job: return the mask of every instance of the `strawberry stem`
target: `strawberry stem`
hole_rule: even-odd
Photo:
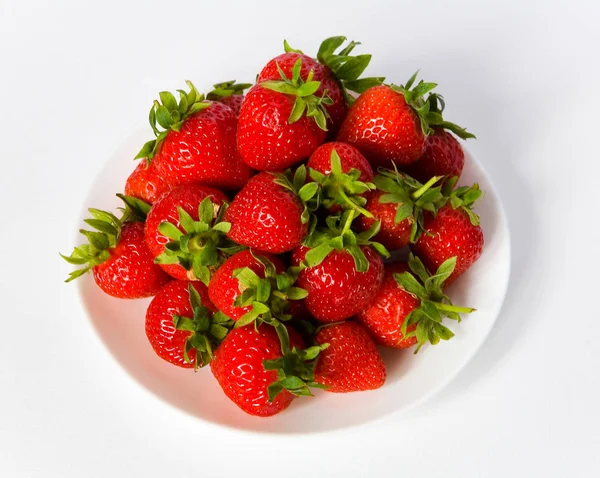
[[[472,308],[456,306],[453,305],[436,302],[434,302],[435,305],[437,309],[449,312],[464,313],[471,313],[477,310],[473,308]]]
[[[412,196],[415,200],[419,198],[432,186],[444,176],[434,176],[422,186],[413,193]]]
[[[373,218],[373,215],[368,211],[357,204],[348,197],[344,190],[343,186],[336,187],[336,191],[340,198],[348,205],[350,209],[353,209],[361,213],[367,217]]]

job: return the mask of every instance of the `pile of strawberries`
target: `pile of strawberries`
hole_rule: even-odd
[[[481,193],[477,185],[456,187],[464,162],[464,152],[454,135],[466,139],[474,135],[444,119],[444,99],[433,91],[437,84],[417,81],[415,73],[405,85],[385,84],[383,78],[360,78],[372,56],[351,54],[357,44],[339,36],[324,40],[315,59],[284,43],[285,52],[269,61],[258,76],[254,86],[229,82],[217,84],[205,97],[188,81],[189,91],[161,92],[151,109],[149,119],[155,138],[144,145],[136,159],[141,159],[118,196],[125,202],[119,215],[91,208],[87,223],[93,230],[80,230],[89,242],[76,247],[66,261],[83,267],[71,273],[69,281],[91,270],[98,287],[115,298],[153,297],[147,310],[145,326],[149,343],[159,357],[179,367],[196,369],[208,365],[227,396],[249,415],[270,416],[284,410],[296,396],[312,395],[311,388],[322,388],[331,393],[377,389],[385,383],[386,369],[376,345],[405,349],[450,339],[454,335],[443,322],[474,310],[453,305],[443,290],[478,260],[484,243],[478,217],[471,209]],[[389,251],[409,248],[408,261],[391,261]]]

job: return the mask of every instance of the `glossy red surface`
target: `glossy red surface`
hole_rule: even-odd
[[[92,268],[94,278],[99,287],[105,292],[113,297],[130,299],[148,297],[154,295],[170,278],[162,269],[153,262],[153,257],[144,239],[144,224],[137,222],[123,224],[119,244],[114,248],[109,250],[110,258],[105,262]]]
[[[198,292],[203,305],[212,311],[217,311],[209,300],[206,286],[200,282],[192,282],[173,280],[163,287],[152,300],[147,310],[145,322],[146,335],[152,347],[158,356],[170,363],[185,368],[193,368],[196,355],[196,349],[190,350],[188,354],[190,362],[184,361],[184,350],[186,339],[192,334],[188,331],[176,330],[173,323],[173,315],[178,315],[193,319],[193,312],[190,302],[188,287],[190,282]]]
[[[347,251],[332,251],[321,264],[302,270],[298,276],[297,286],[306,289],[309,293],[305,301],[308,311],[317,319],[322,322],[334,322],[351,317],[367,306],[374,298],[382,283],[384,271],[382,259],[374,250],[367,246],[360,246],[370,264],[367,272],[357,272],[353,257]],[[299,265],[303,260],[308,249],[301,245],[292,253],[292,265]]]
[[[151,204],[155,202],[163,195],[171,189],[172,185],[159,174],[154,161],[148,165],[146,160],[140,160],[138,164],[127,180],[125,186],[125,195],[135,197]]]
[[[331,154],[334,149],[340,158],[343,173],[347,173],[352,169],[356,169],[361,172],[360,181],[369,182],[373,181],[373,169],[367,160],[358,149],[347,143],[334,141],[323,144],[313,152],[308,161],[307,166],[325,174],[331,173]]]
[[[449,132],[442,129],[436,128],[434,134],[427,137],[425,152],[419,160],[407,167],[405,171],[415,178],[424,183],[434,176],[456,176],[460,177],[464,166],[465,159],[463,150],[458,140]]]
[[[255,175],[236,196],[230,205],[225,215],[225,220],[231,223],[231,228],[227,236],[238,243],[258,250],[275,253],[282,253],[291,250],[299,245],[306,236],[308,229],[308,223],[301,223],[301,217],[304,206],[294,193],[274,182],[275,176],[266,172]]]

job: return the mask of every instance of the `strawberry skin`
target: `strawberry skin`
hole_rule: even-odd
[[[348,111],[348,107],[344,98],[340,85],[329,68],[316,60],[304,54],[293,52],[288,52],[280,55],[269,61],[259,75],[257,82],[261,82],[267,80],[276,80],[280,79],[280,75],[278,67],[284,72],[286,76],[291,77],[294,64],[299,58],[302,60],[302,66],[300,72],[300,77],[305,80],[312,69],[314,73],[314,80],[322,82],[316,93],[317,96],[321,96],[326,92],[328,96],[332,99],[333,104],[325,106],[330,117],[327,122],[328,136],[334,137]]]
[[[376,296],[370,304],[356,316],[356,320],[363,324],[373,338],[378,344],[396,348],[409,348],[417,343],[416,336],[405,338],[401,331],[402,324],[409,313],[420,305],[420,300],[399,286],[393,274],[410,271],[407,263],[398,263],[386,266],[383,283]],[[407,331],[411,332],[416,329],[416,324],[407,327]]]
[[[217,205],[221,205],[229,200],[220,190],[196,184],[190,184],[177,187],[164,196],[153,205],[147,217],[145,228],[146,241],[153,256],[157,257],[162,254],[169,239],[158,231],[158,226],[163,222],[169,222],[183,231],[179,219],[178,207],[182,207],[194,220],[198,220],[198,205],[207,197],[211,197],[212,202]],[[180,264],[161,264],[160,266],[172,277],[182,280],[190,280],[188,273]]]
[[[208,288],[208,292],[210,299],[215,306],[234,321],[236,321],[243,315],[250,310],[253,306],[240,307],[234,306],[235,299],[242,293],[238,279],[233,277],[233,272],[237,269],[248,267],[260,277],[264,279],[265,275],[264,265],[254,258],[249,250],[244,250],[235,254],[225,261],[212,277]],[[277,273],[285,272],[285,266],[279,258],[270,254],[261,254],[272,262],[275,267]]]
[[[434,128],[434,134],[427,137],[425,151],[422,157],[417,161],[406,168],[406,172],[421,182],[425,182],[434,176],[455,176],[460,177],[464,166],[465,159],[463,150],[457,139],[449,132],[440,128]]]
[[[449,203],[440,209],[434,218],[429,212],[425,214],[424,232],[417,241],[411,247],[413,251],[423,262],[430,271],[434,271],[447,259],[456,256],[456,266],[453,272],[446,282],[446,286],[453,282],[467,270],[481,255],[484,244],[484,236],[481,227],[472,225],[469,217],[461,208],[453,209]]]
[[[146,160],[141,160],[138,164],[127,180],[125,186],[125,195],[134,197],[140,199],[151,205],[172,188],[171,184],[162,177],[157,170],[154,160],[149,165]]]
[[[332,251],[321,263],[316,266],[303,269],[298,276],[297,286],[308,291],[308,296],[305,300],[306,306],[311,315],[321,322],[328,323],[346,319],[354,315],[367,306],[373,299],[382,283],[384,271],[382,258],[369,246],[359,246],[370,265],[366,272],[357,272],[353,257],[346,251]],[[292,265],[299,267],[309,249],[301,245],[292,252]]]
[[[381,243],[389,250],[395,250],[400,249],[408,245],[410,241],[412,222],[412,217],[407,218],[396,224],[395,217],[398,204],[392,203],[380,203],[379,200],[386,193],[378,190],[367,194],[367,202],[363,208],[373,215],[373,219],[361,214],[357,220],[357,227],[363,231],[367,230],[373,225],[375,221],[380,221],[380,231],[373,239]]]
[[[175,185],[180,184],[199,183],[210,186],[227,189],[240,189],[251,176],[251,170],[241,159],[236,150],[236,137],[237,119],[233,110],[221,102],[210,102],[210,106],[190,116],[182,123],[179,131],[170,130],[162,143],[158,154],[155,158],[157,170],[165,179]]]
[[[315,370],[315,380],[320,383],[329,387],[326,391],[336,393],[344,393],[358,391],[373,390],[381,387],[386,381],[386,371],[384,363],[375,344],[363,326],[350,320],[324,327],[318,331],[315,337],[317,344],[329,343],[329,347],[320,353]]]
[[[340,129],[338,140],[350,143],[357,147],[369,160],[373,167],[392,167],[392,162],[401,167],[414,162],[421,157],[425,150],[425,136],[421,129],[419,117],[406,102],[404,96],[388,86],[383,85],[369,88],[358,98],[350,109]]]
[[[234,113],[236,117],[239,115],[244,98],[245,95],[235,94],[230,96],[229,96],[218,99],[217,101],[224,104],[230,108]]]
[[[151,301],[146,313],[145,328],[147,337],[156,354],[165,361],[183,368],[193,368],[196,355],[196,349],[190,350],[188,354],[190,361],[186,361],[184,357],[184,349],[187,338],[191,335],[190,331],[176,329],[173,322],[173,315],[192,317],[193,311],[190,302],[188,287],[189,282],[185,281],[173,280],[164,286]],[[201,282],[196,281],[191,283],[198,292],[205,307],[214,312],[216,309],[209,299],[207,289]]]
[[[308,231],[308,223],[302,223],[302,214],[304,207],[297,195],[275,182],[276,176],[266,172],[255,175],[236,196],[225,213],[225,221],[230,222],[231,226],[228,237],[239,244],[263,251],[274,253],[281,253],[292,250],[299,245],[306,236]]]
[[[227,397],[233,401],[243,411],[251,415],[265,417],[275,415],[288,407],[294,398],[292,394],[286,390],[281,391],[272,402],[268,401],[268,386],[277,379],[277,370],[265,370],[263,361],[280,358],[282,354],[280,342],[275,330],[269,325],[261,324],[256,331],[253,325],[248,325],[231,331],[216,351],[210,366],[213,374]],[[292,330],[288,329],[292,345],[303,349],[302,339]]]
[[[365,182],[371,182],[373,179],[373,170],[371,166],[364,156],[353,145],[337,141],[324,143],[313,152],[308,161],[307,166],[324,174],[331,174],[331,152],[335,149],[340,158],[341,162],[342,172],[347,173],[352,169],[357,169],[361,173],[359,180]]]
[[[239,152],[244,160],[251,168],[263,171],[282,171],[308,157],[325,139],[326,132],[320,128],[313,119],[305,115],[290,125],[288,119],[295,101],[294,97],[265,88],[256,84],[247,94],[244,101],[240,112],[237,133],[237,143]]]
[[[169,276],[162,271],[158,265],[154,264],[152,255],[146,243],[144,235],[144,224],[137,222],[125,223],[122,227],[119,243],[113,248],[108,250],[110,258],[101,264],[92,267],[92,273],[97,284],[104,292],[114,297],[134,299],[152,296],[158,292],[163,285],[169,281]]]

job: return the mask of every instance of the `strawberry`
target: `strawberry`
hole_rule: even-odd
[[[316,363],[316,368],[314,372],[314,381],[326,386],[326,391],[338,393],[379,389],[386,381],[386,368],[374,342],[362,325],[352,321],[343,322],[324,326],[316,333],[315,340],[317,344],[328,344],[328,347],[321,351]]]
[[[179,89],[180,99],[179,104],[170,92],[160,92],[161,103],[155,101],[150,112],[150,124],[156,136],[155,140],[147,142],[136,157],[156,161],[157,172],[167,181],[174,185],[196,183],[227,189],[239,189],[245,184],[251,175],[251,171],[241,159],[236,149],[236,135],[237,121],[235,113],[227,106],[219,102],[206,101],[191,82],[187,82],[190,88],[189,94]],[[165,129],[160,131],[159,126]]]
[[[399,168],[414,163],[424,154],[426,145],[426,136],[433,134],[432,126],[438,126],[452,131],[460,137],[464,139],[474,136],[466,130],[444,120],[442,114],[444,104],[439,95],[430,93],[426,100],[422,97],[438,86],[434,83],[425,83],[421,81],[413,88],[417,72],[409,80],[405,86],[383,85],[369,88],[359,97],[351,108],[340,129],[338,139],[355,145],[370,161],[374,167],[391,167],[394,162]]]
[[[125,185],[125,195],[140,199],[149,204],[153,204],[164,194],[172,188],[171,184],[167,181],[158,173],[155,162],[149,163],[142,159],[128,178]]]
[[[376,187],[371,182],[373,178],[373,172],[371,166],[358,150],[352,146],[342,142],[330,142],[319,147],[311,156],[307,164],[310,177],[321,185],[323,199],[322,204],[334,213],[344,209],[354,209],[365,214],[370,215],[363,207],[366,201],[364,194]]]
[[[480,196],[481,192],[477,183],[471,187],[465,186],[452,190],[458,178],[453,178],[444,185],[445,193],[448,197],[448,202],[438,210],[436,215],[426,212],[423,227],[424,232],[411,247],[413,252],[421,259],[430,270],[434,270],[451,257],[456,257],[456,266],[452,274],[447,281],[447,284],[451,284],[468,269],[481,255],[484,243],[484,235],[479,223],[479,218],[472,210],[473,205]]]
[[[72,253],[69,257],[62,255],[65,260],[71,264],[85,266],[72,272],[66,282],[73,280],[91,270],[96,283],[106,293],[114,297],[131,299],[153,296],[170,278],[153,261],[153,257],[146,243],[144,233],[144,224],[140,222],[125,222],[111,213],[95,209],[89,208],[93,218],[84,221],[97,231],[90,231],[82,229],[79,231],[88,239],[89,243],[75,247]]]
[[[206,286],[199,282],[192,282],[173,280],[164,286],[151,301],[146,313],[145,328],[147,337],[156,354],[165,361],[183,368],[197,368],[207,365],[212,358],[214,350],[225,337],[232,325],[232,321],[223,314],[218,312],[209,299]]]
[[[318,186],[314,184],[305,184],[306,170],[302,165],[292,179],[288,175],[263,172],[254,176],[236,196],[227,211],[224,219],[232,225],[227,237],[237,243],[262,251],[274,253],[281,253],[292,250],[302,242],[308,233],[310,217],[310,211],[316,209],[316,203],[313,199],[318,192]]]
[[[465,158],[463,149],[457,139],[449,132],[441,128],[435,127],[433,135],[427,136],[426,143],[425,152],[417,161],[406,168],[406,172],[421,182],[425,182],[434,176],[460,177],[464,166]]]
[[[290,300],[298,300],[306,297],[306,291],[292,286],[296,280],[297,272],[287,272],[285,266],[278,257],[268,254],[258,255],[249,250],[244,250],[233,255],[219,268],[212,278],[208,290],[211,301],[224,313],[238,323],[236,328],[252,322],[259,318],[264,321],[274,318],[287,320],[291,318]]]
[[[313,73],[309,73],[305,81],[301,79],[302,60],[300,57],[293,66],[291,78],[287,77],[282,70],[280,80],[266,80],[254,86],[247,94],[240,111],[237,134],[237,146],[242,157],[249,166],[257,170],[281,171],[308,157],[325,140],[326,121],[327,113],[324,106],[332,102],[329,97],[316,95],[321,83],[313,79]]]
[[[278,364],[273,365],[267,370],[264,364],[281,359],[286,351],[282,351],[282,345],[275,328],[263,323],[256,328],[252,324],[233,329],[227,336],[215,352],[214,357],[210,364],[213,374],[226,395],[230,399],[245,412],[252,415],[265,417],[275,415],[288,407],[294,398],[294,394],[279,384]],[[289,340],[294,347],[302,348],[303,344],[299,335],[289,328]],[[295,380],[290,384],[284,385],[301,387],[296,391],[291,387],[296,394],[305,394],[306,385],[299,379],[294,376]]]
[[[145,228],[146,242],[157,263],[174,278],[182,280],[200,280],[207,285],[212,272],[231,254],[241,249],[228,240],[225,235],[229,230],[230,224],[222,221],[226,206],[227,197],[219,190],[195,184],[176,187],[152,206],[147,219]]]
[[[405,174],[400,173],[396,170],[392,171],[382,169],[373,181],[377,187],[377,191],[369,193],[364,208],[368,214],[364,214],[357,219],[357,226],[359,230],[368,230],[376,221],[380,221],[380,229],[375,239],[391,250],[400,249],[417,240],[422,231],[425,210],[435,213],[445,200],[441,192],[441,187],[431,187],[442,178],[434,176],[424,185]]]
[[[446,261],[431,275],[419,259],[411,254],[407,263],[400,263],[387,266],[383,285],[373,302],[355,317],[366,327],[373,338],[380,344],[396,348],[406,348],[418,344],[415,353],[428,341],[434,346],[441,340],[448,340],[455,335],[442,324],[443,317],[461,321],[460,313],[472,313],[475,309],[453,305],[442,289],[456,266],[456,258],[451,258]]]
[[[351,224],[357,213],[352,210],[336,216],[331,216],[327,218],[328,229],[318,229],[309,238],[305,245],[294,249],[292,256],[292,266],[303,267],[298,276],[297,285],[308,292],[305,302],[308,311],[320,322],[333,322],[351,317],[367,306],[374,297],[382,283],[384,270],[380,254],[388,256],[387,251],[379,244],[369,240],[377,233],[378,227],[377,223],[371,230],[355,235],[351,229]]]
[[[231,108],[237,118],[239,114],[244,97],[244,90],[251,87],[251,84],[238,84],[233,80],[226,82],[215,84],[213,90],[207,94],[206,98],[212,101],[216,101],[224,104]]]

